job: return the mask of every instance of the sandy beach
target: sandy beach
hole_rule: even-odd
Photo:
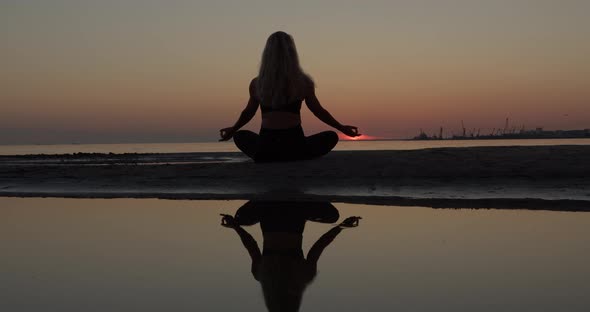
[[[0,196],[37,197],[77,197],[100,198],[134,197],[139,198],[200,199],[252,199],[327,200],[345,202],[437,207],[510,208],[571,210],[590,210],[590,161],[590,146],[528,146],[514,147],[441,148],[403,151],[337,151],[317,160],[286,163],[255,164],[239,153],[120,154],[88,154],[5,156],[0,157]]]

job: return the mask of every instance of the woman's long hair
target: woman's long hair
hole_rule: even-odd
[[[257,270],[257,278],[261,285],[264,299],[266,306],[269,312],[274,312],[278,311],[285,312],[294,312],[299,311],[302,301],[303,293],[315,276],[305,265],[303,259],[292,259],[288,256],[280,255],[272,255],[270,256],[263,256]]]
[[[279,30],[268,37],[262,56],[258,78],[258,91],[262,105],[266,107],[279,108],[283,108],[295,101],[299,101],[303,100],[305,88],[310,86],[313,87],[313,81],[301,68],[297,51],[293,38],[288,34]]]

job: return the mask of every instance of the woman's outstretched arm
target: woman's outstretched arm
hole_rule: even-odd
[[[306,96],[305,101],[307,106],[314,115],[319,119],[330,126],[340,131],[348,136],[353,137],[359,136],[358,130],[356,127],[348,125],[343,125],[334,118],[326,109],[322,107],[315,93],[314,85],[310,85],[306,91]]]
[[[338,225],[334,227],[327,232],[318,239],[316,243],[312,246],[308,253],[307,257],[307,261],[315,268],[320,257],[325,248],[329,245],[344,228],[349,228],[358,226],[361,217],[354,216],[346,219]]]
[[[221,138],[220,141],[226,141],[232,138],[235,132],[248,123],[255,115],[259,105],[259,102],[256,89],[256,82],[257,78],[254,78],[251,82],[249,88],[249,94],[250,94],[248,102],[235,124],[231,127],[221,129],[220,134]]]
[[[252,261],[252,273],[255,274],[255,269],[261,257],[261,252],[257,243],[255,239],[236,222],[232,215],[228,215],[222,214],[222,221],[221,225],[225,227],[232,228],[237,233],[240,238],[242,243],[247,250],[249,254]]]
[[[315,267],[321,255],[324,250],[335,238],[342,230],[341,226],[336,226],[321,236],[311,248],[308,253],[307,257],[307,261]]]

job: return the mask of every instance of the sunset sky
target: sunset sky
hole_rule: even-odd
[[[255,1],[51,0],[8,0],[0,2],[0,144],[159,142],[215,141],[218,136],[218,129],[232,125],[247,101],[249,81],[255,76],[266,38],[274,31],[283,30],[293,35],[298,47],[303,68],[316,80],[319,100],[342,123],[358,126],[361,132],[376,137],[405,138],[417,135],[420,127],[433,134],[442,125],[446,134],[459,133],[463,119],[467,128],[481,128],[482,133],[503,126],[506,116],[519,128],[574,129],[590,128],[590,0],[520,0],[344,1]],[[308,134],[326,128],[305,109],[302,122]],[[259,113],[246,128],[256,130],[260,124]]]

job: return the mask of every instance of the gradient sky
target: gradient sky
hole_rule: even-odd
[[[556,129],[590,128],[590,2],[585,0],[393,1],[253,1],[51,0],[5,0],[0,3],[0,144],[63,143],[167,142],[211,141],[216,139],[220,128],[232,125],[247,100],[249,80],[256,74],[265,40],[273,31],[282,30],[294,35],[304,69],[315,78],[320,101],[340,122],[358,126],[362,132],[374,136],[400,138],[415,136],[421,127],[433,134],[442,125],[447,133],[460,131],[462,119],[468,128],[482,128],[482,133],[503,125],[507,116],[517,127]],[[327,128],[305,110],[303,123],[307,133]],[[257,130],[260,124],[258,114],[246,128]]]

